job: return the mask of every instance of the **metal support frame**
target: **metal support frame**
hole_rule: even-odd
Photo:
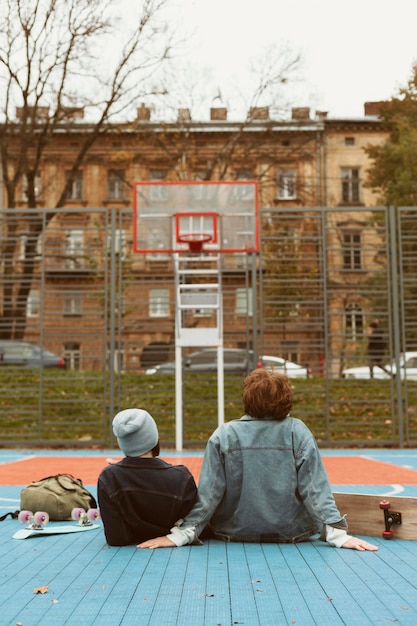
[[[211,346],[217,347],[217,385],[218,407],[218,425],[224,424],[224,375],[223,330],[222,279],[222,254],[205,253],[202,249],[200,253],[173,253],[173,259],[175,282],[175,370],[176,376],[175,387],[176,397],[175,401],[176,411],[176,450],[180,452],[183,448],[183,348],[193,346],[198,347]],[[216,314],[216,325],[192,328],[185,326],[185,318],[186,310],[214,310]]]

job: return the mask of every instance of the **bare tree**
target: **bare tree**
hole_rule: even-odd
[[[205,180],[224,179],[230,176],[231,169],[250,172],[260,180],[268,181],[277,163],[282,162],[284,155],[286,159],[306,158],[306,154],[311,150],[310,139],[299,137],[283,150],[276,146],[271,150],[271,137],[269,130],[278,121],[283,121],[288,114],[292,86],[298,81],[302,60],[300,54],[291,50],[287,45],[268,45],[257,58],[253,59],[246,78],[239,77],[236,84],[219,84],[207,69],[175,64],[175,77],[167,73],[167,81],[170,86],[168,94],[156,103],[156,117],[164,121],[156,135],[150,128],[150,140],[158,151],[163,154],[170,168],[179,180],[188,178],[190,171],[197,170]],[[230,122],[225,133],[218,132],[212,139],[209,150],[201,146],[192,130],[192,120],[202,119],[202,112],[212,107],[226,108]],[[191,115],[176,118],[177,112],[182,108]],[[262,171],[255,172],[255,167],[262,162]],[[266,114],[263,120],[258,119],[263,108]],[[257,132],[246,132],[255,127]],[[299,198],[303,195],[300,189]]]
[[[3,338],[20,337],[24,335],[26,304],[33,274],[38,238],[47,225],[37,213],[37,182],[44,153],[58,128],[63,129],[82,113],[90,121],[90,132],[85,134],[74,157],[65,183],[57,196],[55,208],[62,207],[77,171],[98,137],[112,129],[112,123],[147,95],[160,92],[155,80],[158,70],[169,57],[173,44],[173,34],[168,30],[165,12],[170,0],[143,0],[129,7],[129,14],[124,16],[112,0],[2,0],[0,7],[0,160],[8,210],[2,225],[3,231],[0,261],[5,278],[3,297],[0,334]],[[18,221],[12,211],[17,205],[17,194],[23,185],[31,213],[22,268],[18,274],[15,267]],[[47,220],[51,220],[55,213],[50,211]]]

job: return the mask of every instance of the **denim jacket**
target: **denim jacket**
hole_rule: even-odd
[[[314,436],[303,422],[289,416],[281,421],[264,419],[258,420],[246,415],[238,420],[228,422],[216,429],[208,441],[201,470],[197,502],[185,519],[180,521],[168,536],[178,545],[195,542],[205,526],[209,525],[216,538],[227,541],[266,542],[293,542],[302,541],[324,530],[327,525],[346,530],[347,525],[336,506],[329,483]],[[173,538],[178,531],[186,531],[187,540],[178,542]]]

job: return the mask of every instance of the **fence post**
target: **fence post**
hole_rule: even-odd
[[[109,421],[110,445],[114,446],[114,438],[111,426],[114,415],[115,407],[115,370],[114,366],[115,360],[115,334],[116,286],[116,249],[115,244],[116,222],[116,208],[111,208],[111,231],[110,241],[110,308],[109,351]]]
[[[400,354],[401,350],[400,341],[400,326],[399,311],[398,288],[398,265],[397,260],[398,256],[397,244],[398,240],[397,235],[397,231],[396,208],[390,205],[389,210],[390,249],[391,255],[391,272],[392,288],[391,292],[393,313],[394,345],[394,351],[396,366],[396,381],[398,424],[398,441],[400,449],[404,447],[404,428],[403,409],[402,384],[400,370]]]

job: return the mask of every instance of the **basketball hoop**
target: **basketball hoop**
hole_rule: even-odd
[[[192,253],[200,253],[202,250],[204,244],[212,240],[212,234],[196,233],[187,233],[185,234],[178,235],[177,242],[188,244],[189,250]]]

